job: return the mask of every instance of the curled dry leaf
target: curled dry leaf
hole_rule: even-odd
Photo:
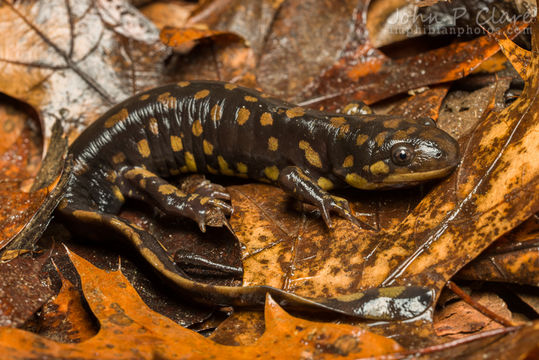
[[[35,194],[29,193],[32,178],[37,172],[37,166],[40,160],[41,142],[38,138],[38,134],[34,133],[28,125],[28,115],[18,109],[11,104],[3,103],[0,109],[0,136],[2,140],[0,147],[0,201],[1,205],[0,210],[0,249],[7,245],[12,237],[19,233],[24,226],[28,222],[39,207],[44,196],[46,196],[46,191]]]
[[[97,333],[96,325],[90,315],[86,310],[80,293],[74,284],[60,274],[62,285],[59,293],[52,299],[43,306],[40,318],[39,335],[55,340],[59,342],[74,343],[80,342],[90,338]]]
[[[179,48],[196,40],[221,36],[236,40],[242,40],[239,36],[233,33],[213,30],[194,28],[178,28],[166,26],[160,31],[160,40],[166,45],[172,48]]]
[[[539,231],[539,219],[537,214],[536,214],[523,223],[518,227],[498,240],[476,259],[461,270],[457,275],[459,278],[471,280],[507,282],[511,283],[524,284],[535,286],[539,286],[539,239],[537,235]]]
[[[16,256],[26,249],[30,249],[34,243],[45,229],[50,220],[50,216],[59,199],[67,180],[67,173],[62,171],[62,166],[66,151],[65,141],[62,136],[59,124],[55,127],[55,143],[51,146],[39,171],[37,167],[41,159],[41,141],[38,137],[37,131],[33,130],[33,121],[30,116],[20,110],[20,104],[15,105],[4,102],[0,116],[0,131],[4,142],[0,151],[0,201],[2,205],[0,209],[0,261],[8,260]]]
[[[139,8],[142,13],[160,29],[162,29],[166,26],[181,27],[185,26],[187,20],[197,5],[193,3],[185,1],[176,1],[172,2],[168,1],[152,1]]]
[[[124,1],[42,1],[20,2],[2,0],[0,8],[0,30],[8,40],[0,42],[0,89],[3,93],[32,105],[41,117],[46,145],[55,119],[61,119],[66,131],[70,132],[70,140],[75,139],[76,135],[110,106],[145,88],[153,86],[163,80],[163,61],[169,53],[159,41],[157,29],[133,7]]]

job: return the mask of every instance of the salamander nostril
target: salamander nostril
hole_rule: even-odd
[[[435,155],[436,158],[438,159],[442,157],[442,152],[440,151],[438,151]]]

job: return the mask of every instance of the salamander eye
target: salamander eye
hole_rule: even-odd
[[[391,159],[396,165],[403,166],[410,164],[414,156],[414,150],[412,146],[408,144],[398,144],[393,146],[391,150]]]

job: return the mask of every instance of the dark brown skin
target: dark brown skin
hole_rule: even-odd
[[[228,195],[220,185],[209,184],[188,194],[174,186],[165,179],[188,173],[207,173],[243,177],[276,184],[292,196],[318,207],[327,225],[332,228],[330,213],[334,212],[358,225],[346,200],[329,194],[328,190],[349,186],[369,190],[413,185],[447,175],[459,162],[458,145],[448,134],[437,128],[431,119],[413,121],[391,116],[330,114],[301,108],[236,85],[210,81],[196,81],[164,86],[135,96],[115,106],[89,127],[69,148],[74,162],[74,176],[59,210],[62,214],[74,221],[107,225],[126,237],[156,270],[186,293],[203,302],[220,305],[262,305],[267,292],[288,305],[329,310],[367,318],[400,318],[419,315],[401,302],[413,301],[424,305],[432,300],[430,291],[422,288],[403,288],[384,298],[393,310],[375,314],[366,309],[368,301],[379,301],[375,294],[341,301],[337,299],[314,300],[302,298],[271,287],[236,287],[212,286],[191,281],[171,260],[155,238],[128,221],[116,216],[127,198],[137,199],[158,207],[166,214],[192,218],[204,232],[210,212],[221,212],[223,216],[232,213]]]

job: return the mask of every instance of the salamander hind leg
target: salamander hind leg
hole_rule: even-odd
[[[186,217],[192,219],[198,224],[201,231],[205,233],[206,225],[212,226],[221,225],[212,219],[225,219],[225,216],[231,214],[231,206],[224,201],[214,197],[204,196],[195,192],[190,194],[186,193],[155,174],[141,167],[128,167],[122,172],[122,176],[135,188],[136,192],[144,194],[144,201],[151,203],[168,215]]]
[[[92,227],[103,227],[112,230],[133,245],[139,254],[155,268],[158,272],[171,271],[179,274],[185,276],[176,266],[166,251],[164,246],[154,237],[143,229],[126,219],[121,218],[113,214],[102,212],[96,209],[83,204],[73,203],[68,203],[61,207],[60,211],[63,217],[74,220],[73,223],[82,223]]]
[[[354,217],[347,200],[337,196],[332,195],[320,187],[313,178],[300,168],[296,166],[289,166],[281,171],[278,180],[280,187],[292,196],[299,200],[312,204],[318,208],[326,224],[329,228],[333,228],[333,224],[329,213],[333,212],[348,220],[359,227],[372,229],[372,227],[362,222]]]

